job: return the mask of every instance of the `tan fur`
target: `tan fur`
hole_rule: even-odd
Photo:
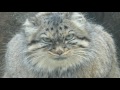
[[[98,25],[92,23],[87,21],[87,20],[82,13],[74,12],[41,12],[36,15],[36,16],[32,18],[32,21],[27,19],[25,23],[23,24],[21,32],[13,37],[11,41],[9,42],[7,46],[6,59],[6,68],[4,77],[8,78],[12,77],[13,78],[17,77],[18,78],[32,78],[30,77],[39,78],[92,78],[116,78],[120,77],[120,73],[117,60],[116,54],[116,50],[114,42],[112,36],[107,33],[102,26]],[[47,48],[42,48],[47,44],[41,42],[43,41],[39,41],[43,38],[44,42],[51,43]],[[54,43],[48,40],[53,40],[57,39]],[[48,50],[48,47],[52,48],[51,50]],[[49,29],[49,31],[45,31],[45,30]],[[76,36],[72,36],[73,33]],[[71,40],[69,40],[65,39],[67,38]],[[50,24],[48,23],[50,20]],[[72,41],[72,37],[74,38]],[[62,37],[62,42],[61,40]]]

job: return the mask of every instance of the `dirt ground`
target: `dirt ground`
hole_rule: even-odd
[[[0,67],[2,66],[4,59],[4,55],[6,47],[6,43],[12,38],[12,34],[13,35],[17,32],[18,32],[21,25],[25,20],[27,18],[37,13],[38,12],[0,12]],[[117,47],[117,51],[119,62],[120,60],[120,55],[119,57],[120,49],[120,41],[119,43],[120,37],[120,12],[88,12],[90,13],[86,13],[86,17],[90,17],[90,20],[99,24],[103,25],[106,29],[108,32],[112,34],[114,39],[115,39],[115,42]],[[2,76],[2,69],[0,69],[0,76]]]

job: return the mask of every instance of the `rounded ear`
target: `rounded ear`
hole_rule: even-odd
[[[33,26],[37,26],[40,25],[40,20],[35,16],[36,17],[31,17],[28,19],[29,23]]]
[[[23,26],[37,26],[38,24],[38,22],[36,21],[38,21],[36,17],[31,17],[28,19],[26,19],[25,24],[24,22]]]
[[[48,12],[41,12],[37,13],[36,17],[38,17],[47,13]]]
[[[45,16],[52,14],[52,12],[40,12],[38,13],[37,13],[35,17],[37,18],[41,18],[41,19]]]
[[[80,29],[84,30],[85,28],[86,23],[87,21],[83,14],[79,12],[69,12],[65,14],[69,14],[67,15],[72,22],[76,24],[74,25],[77,25]]]
[[[86,21],[86,20],[83,14],[79,12],[74,12],[72,13],[71,14],[71,20],[74,20],[79,22],[80,23],[85,23]]]
[[[86,21],[86,20],[83,14],[79,12],[65,12],[63,13],[65,18],[68,19],[77,21],[81,23],[87,22]]]
[[[23,25],[24,27],[29,26],[33,25],[32,24],[27,18]]]
[[[25,23],[22,25],[23,29],[24,29],[25,33],[32,33],[36,31],[35,28],[35,24],[36,22],[35,21],[26,19]]]
[[[26,37],[30,37],[35,34],[38,30],[38,29],[35,25],[36,22],[34,20],[36,19],[30,18],[32,19],[27,19],[23,25],[22,24],[22,29]]]

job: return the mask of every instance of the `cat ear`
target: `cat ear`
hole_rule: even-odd
[[[82,29],[84,30],[85,26],[85,24],[87,21],[83,14],[79,12],[68,12],[69,15],[67,15],[72,22],[76,24],[74,25],[76,25]]]
[[[33,38],[36,33],[37,33],[38,29],[35,25],[36,22],[35,22],[33,18],[29,19],[27,19],[24,24],[23,23],[22,29],[28,42],[29,43]]]
[[[48,12],[41,12],[37,13],[36,17],[38,17],[47,13]]]
[[[34,17],[30,17],[29,20],[28,18],[24,24],[26,25],[29,24],[27,25],[31,24],[32,26],[36,26],[40,24],[40,23],[39,19],[35,16]]]
[[[36,32],[37,30],[37,20],[36,22],[35,18],[29,18],[31,19],[26,19],[26,20],[22,27],[23,27],[25,34],[29,35]]]
[[[53,13],[51,12],[40,12],[36,14],[36,17],[39,18],[41,17],[42,19],[42,16],[49,15]]]
[[[74,20],[75,20],[81,23],[85,23],[86,21],[86,20],[83,14],[79,12],[73,12],[71,16],[71,19]]]

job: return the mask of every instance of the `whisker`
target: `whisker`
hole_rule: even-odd
[[[37,55],[37,53],[34,53],[30,55],[25,58],[28,59],[32,57],[33,57],[32,60],[35,56],[36,60],[38,58],[44,57],[44,55],[40,56]]]
[[[37,59],[42,58],[46,56],[40,56],[30,59],[26,58],[27,62],[29,63],[33,61],[34,61],[36,62],[32,64],[35,64],[32,66],[36,66],[37,63],[39,63],[39,60]]]

